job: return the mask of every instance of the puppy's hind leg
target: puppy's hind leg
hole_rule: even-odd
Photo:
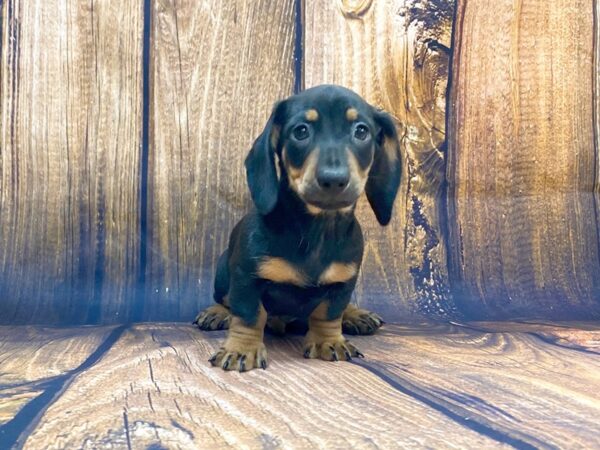
[[[355,335],[369,335],[373,334],[385,323],[379,315],[373,312],[360,308],[350,303],[343,312],[342,323],[343,332],[346,334]]]
[[[214,296],[215,304],[200,312],[196,317],[193,323],[198,325],[201,330],[210,331],[228,329],[231,322],[231,316],[229,308],[228,296],[229,286],[228,251],[226,250],[220,257],[217,264],[217,268],[214,286]]]
[[[199,313],[193,323],[197,325],[201,330],[208,331],[222,330],[230,328],[231,316],[229,309],[221,304],[216,304],[207,308]]]

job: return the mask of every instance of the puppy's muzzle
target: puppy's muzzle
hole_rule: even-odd
[[[347,164],[340,164],[338,165],[319,165],[315,171],[314,178],[309,184],[303,195],[304,199],[309,203],[320,208],[328,210],[333,210],[348,207],[355,203],[360,193],[360,183],[353,179]]]
[[[350,181],[350,173],[348,167],[344,165],[335,167],[327,166],[318,168],[316,175],[317,184],[322,191],[325,197],[333,197],[338,195],[344,191],[347,188]]]

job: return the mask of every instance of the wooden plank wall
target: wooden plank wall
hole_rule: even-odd
[[[598,192],[598,147],[597,86],[599,74],[594,54],[598,47],[597,19],[593,0],[496,2],[493,15],[485,5],[470,0],[459,0],[455,32],[455,51],[451,102],[448,179],[449,189],[450,268],[461,310],[477,317],[535,316],[557,318],[572,317],[599,318],[600,274],[598,228],[594,192]]]
[[[143,17],[140,2],[73,2],[38,0],[5,0],[1,8],[0,94],[0,322],[90,323],[128,320],[139,267],[141,83],[141,61]]]
[[[164,0],[85,2],[0,0],[0,323],[115,323],[136,320],[191,320],[197,310],[210,304],[215,263],[233,226],[250,206],[242,162],[249,147],[264,124],[274,101],[304,86],[335,82],[350,87],[397,117],[402,141],[403,176],[394,219],[388,228],[378,227],[365,201],[357,210],[367,238],[366,255],[355,301],[394,320],[420,315],[436,319],[532,316],[559,318],[600,317],[597,199],[598,187],[598,26],[595,0],[498,2],[496,13],[471,0],[378,0],[322,2],[314,0],[204,2]],[[447,103],[448,76],[451,71],[451,102]]]
[[[193,320],[198,311],[212,302],[212,285],[217,258],[226,247],[231,229],[250,207],[243,161],[254,139],[261,131],[275,101],[292,93],[294,81],[294,63],[293,59],[295,28],[294,1],[229,1],[216,4],[190,1],[156,1],[152,10],[152,77],[148,199],[148,262],[146,274],[147,288],[143,319],[162,320]]]
[[[419,2],[399,0],[321,2],[317,0],[306,0],[304,74],[306,87],[326,83],[342,84],[361,94],[371,103],[392,113],[399,123],[402,140],[401,148],[404,165],[400,193],[395,204],[395,217],[385,230],[378,225],[366,201],[362,202],[357,212],[366,236],[366,247],[361,279],[357,291],[357,302],[368,307],[373,307],[389,315],[411,315],[417,312],[431,317],[448,318],[456,314],[454,302],[449,290],[443,208],[445,169],[445,111],[453,5],[451,1]]]

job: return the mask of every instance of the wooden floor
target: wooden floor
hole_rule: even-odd
[[[600,448],[600,324],[482,323],[435,325],[386,325],[378,335],[352,339],[365,355],[365,360],[332,363],[301,358],[301,337],[267,338],[270,368],[242,374],[211,368],[206,361],[222,340],[224,332],[204,333],[190,325],[157,323],[115,327],[46,328],[42,327],[0,327],[0,448],[22,447],[34,449],[57,448],[312,448],[503,448]]]

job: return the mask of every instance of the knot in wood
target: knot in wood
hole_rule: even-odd
[[[345,17],[356,19],[360,18],[368,11],[372,4],[374,0],[337,0],[338,6]]]

